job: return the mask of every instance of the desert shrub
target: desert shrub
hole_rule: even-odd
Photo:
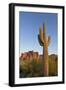
[[[43,71],[42,73],[43,66],[42,68],[42,63],[39,59],[38,61],[36,60],[30,60],[32,61],[28,60],[24,60],[26,61],[22,61],[20,64],[20,77],[36,77],[43,76]]]
[[[43,60],[21,60],[20,63],[20,77],[43,77],[44,76],[44,72],[43,67],[44,69],[43,64]],[[58,59],[56,55],[50,55],[48,61],[49,59],[49,76],[57,76],[58,74]]]
[[[49,76],[54,76],[58,75],[58,61],[57,56],[50,56],[49,59]]]

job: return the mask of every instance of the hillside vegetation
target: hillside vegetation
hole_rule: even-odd
[[[39,59],[25,60],[20,60],[20,78],[29,77],[44,77],[43,70],[43,61],[40,57]],[[49,60],[48,58],[49,62],[49,75],[47,76],[57,76],[58,74],[58,56],[53,54],[51,55],[49,55]]]

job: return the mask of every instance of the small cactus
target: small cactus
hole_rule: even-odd
[[[50,40],[51,40],[49,35],[47,38],[46,32],[46,28],[45,24],[43,24],[43,28],[41,27],[40,26],[38,37],[39,44],[43,47],[43,58],[44,70],[44,76],[48,76],[49,75],[49,71],[47,70],[49,70],[49,66],[48,55],[48,45],[50,44]]]

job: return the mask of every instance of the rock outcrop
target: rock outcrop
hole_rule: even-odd
[[[28,52],[22,53],[20,57],[20,60],[38,60],[39,58],[39,53],[37,52],[30,51]]]

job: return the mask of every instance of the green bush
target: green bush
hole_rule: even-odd
[[[49,76],[57,76],[58,74],[58,60],[56,56],[52,56],[52,54],[49,58]]]
[[[23,74],[19,76],[22,77],[36,77],[43,76],[43,70],[42,72],[43,68],[42,63],[39,59],[38,61],[36,60],[28,61],[30,60],[24,60],[26,61],[22,61],[20,64],[20,74]]]
[[[44,75],[43,68],[43,64],[42,60],[21,60],[20,63],[20,77],[43,77]],[[58,59],[56,55],[50,55],[49,58],[49,76],[57,76],[58,74]]]

